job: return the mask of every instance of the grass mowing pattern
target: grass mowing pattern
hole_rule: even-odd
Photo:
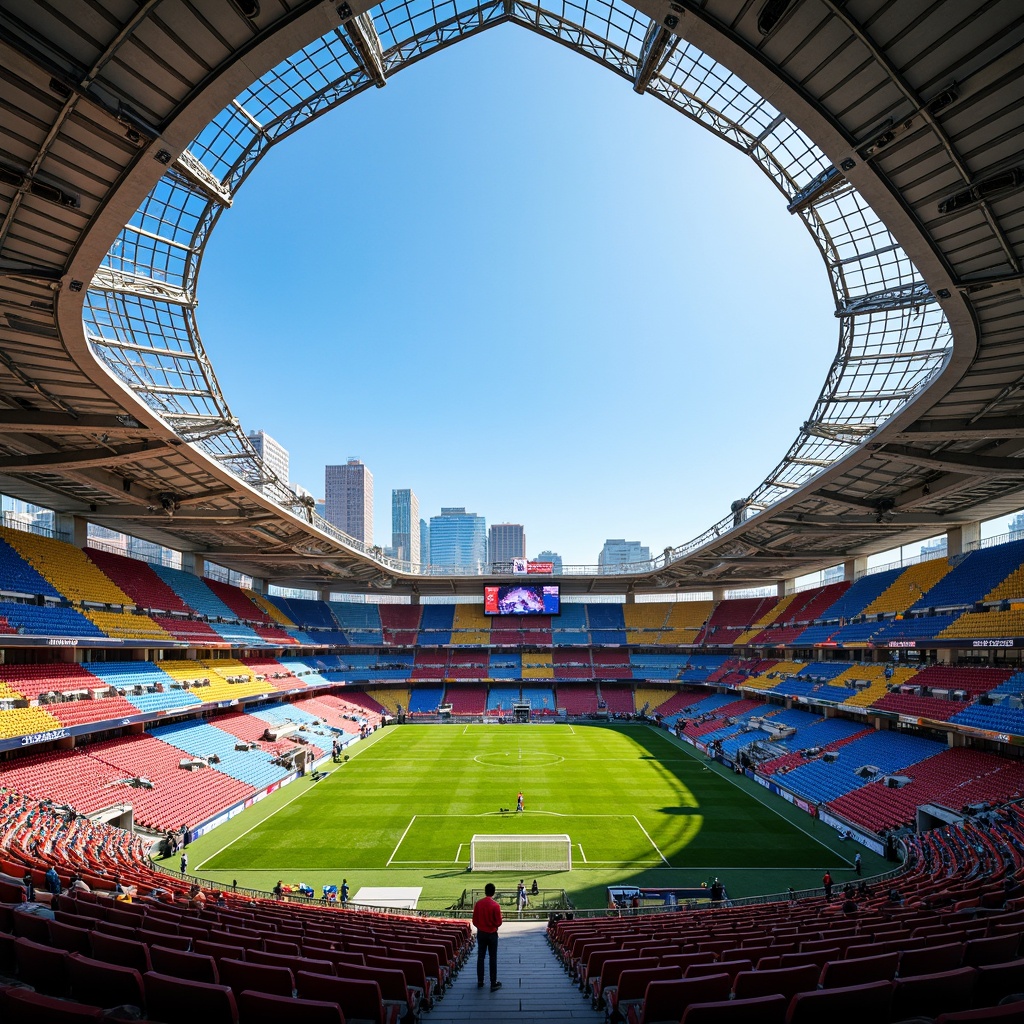
[[[518,881],[511,873],[466,874],[473,833],[569,833],[573,843],[573,872],[542,875],[540,885],[566,888],[580,906],[603,906],[606,884],[694,885],[720,874],[734,896],[817,884],[826,865],[836,873],[835,833],[765,793],[764,804],[659,731],[647,727],[590,725],[472,726],[412,726],[390,729],[315,787],[303,779],[286,788],[282,806],[253,828],[248,812],[193,844],[193,860],[205,878],[270,889],[276,880],[338,883],[343,873],[359,885],[422,885],[425,896],[454,899],[464,888],[490,879],[500,886]],[[501,808],[515,808],[517,791],[525,793],[525,814],[501,813]],[[767,875],[764,869],[788,869]]]

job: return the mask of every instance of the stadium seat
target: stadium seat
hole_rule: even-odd
[[[964,943],[948,943],[919,949],[904,950],[900,956],[899,975],[904,978],[953,970],[961,966],[963,961]]]
[[[160,1018],[166,1024],[196,1024],[201,1021],[205,1024],[238,1024],[238,1010],[232,991],[228,986],[211,984],[176,978],[154,972],[147,972],[143,977],[147,1004],[152,1011],[156,1007]]]
[[[1024,992],[1024,958],[999,964],[983,965],[977,968],[974,999],[974,1006],[993,1006],[1006,997],[1016,993]]]
[[[134,968],[143,975],[152,969],[148,948],[146,944],[135,940],[116,937],[94,930],[90,937],[92,957],[105,962]]]
[[[91,952],[90,939],[90,933],[88,929],[74,926],[52,919],[48,924],[49,939],[48,944],[54,947],[72,953],[76,952],[87,955]]]
[[[927,1016],[934,1017],[942,1013],[965,1010],[971,1007],[976,975],[976,971],[968,966],[951,971],[898,979],[895,983],[891,1007],[892,1019],[897,1020],[917,1016]]]
[[[895,977],[900,958],[898,953],[894,952],[875,956],[826,962],[821,973],[820,984],[823,989],[851,986],[877,981],[891,981]]]
[[[727,1001],[719,1001],[689,1004],[683,1012],[680,1024],[782,1024],[786,1019],[787,1000],[783,995],[769,995],[751,999]]]
[[[656,982],[682,980],[682,969],[677,966],[658,966],[660,967],[635,970],[625,970],[619,975],[618,984],[607,996],[609,1020],[623,1021],[633,1011],[643,1006],[649,984]]]
[[[733,982],[733,994],[736,999],[748,999],[767,995],[780,994],[789,999],[798,992],[812,991],[816,989],[820,971],[815,964],[805,966],[767,970],[745,971],[737,974]]]
[[[642,1001],[639,1005],[634,1003],[625,1011],[629,1024],[677,1024],[682,1010],[691,1003],[718,1002],[728,999],[730,987],[729,975],[723,973],[692,979],[651,980],[647,985]]]
[[[334,1002],[339,1006],[347,1022],[357,1021],[361,1024],[392,1024],[385,1010],[377,981],[345,978],[332,978],[300,971],[296,979],[299,997]]]
[[[966,1011],[942,1013],[934,1019],[933,1024],[988,1024],[1024,1024],[1024,1000],[1022,1000],[995,1007],[980,1008]]]
[[[237,997],[241,1024],[346,1024],[346,1019],[336,1001],[318,1001],[266,993],[261,991],[245,990]]]
[[[15,955],[19,980],[45,994],[56,996],[66,996],[70,988],[70,977],[68,971],[68,953],[23,937],[17,937],[15,941]]]
[[[786,1014],[786,1024],[820,1024],[826,1020],[829,1024],[862,1024],[869,1021],[890,1021],[889,1016],[893,984],[884,980],[860,986],[845,987],[799,993],[793,996]]]
[[[210,954],[193,953],[154,944],[150,944],[149,950],[152,965],[155,972],[180,978],[215,984],[221,984],[216,963]]]
[[[68,963],[72,997],[80,1002],[94,1006],[109,1007],[123,1005],[134,1005],[145,1011],[145,996],[142,976],[136,969],[106,963],[78,953],[73,953],[69,956]]]
[[[294,975],[289,967],[250,963],[242,960],[225,958],[218,962],[220,983],[229,986],[237,995],[243,991],[248,990],[284,996],[291,996],[295,988]]]
[[[978,967],[984,965],[1003,963],[1016,958],[1020,941],[1020,934],[1010,934],[988,938],[977,938],[967,941],[964,951],[963,962],[964,967]]]
[[[77,1024],[81,1022],[98,1021],[104,1019],[103,1009],[65,1000],[43,994],[24,988],[12,988],[3,989],[1,1006],[4,1010],[3,1019],[10,1024]]]

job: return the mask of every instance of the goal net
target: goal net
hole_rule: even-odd
[[[572,866],[571,840],[567,834],[541,835],[476,835],[472,837],[470,848],[470,871],[570,871]]]

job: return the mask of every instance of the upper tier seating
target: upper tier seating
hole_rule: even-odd
[[[420,621],[420,607],[415,605],[389,604],[381,604],[378,609],[383,633],[383,644],[393,645],[414,646],[417,640]]]
[[[869,615],[877,613],[901,613],[914,604],[951,570],[950,562],[944,557],[920,562],[905,569],[888,588],[864,609],[864,613]]]
[[[750,629],[751,625],[773,608],[778,600],[777,596],[764,598],[745,598],[724,600],[716,607],[703,631],[698,634],[695,643],[711,646],[732,646],[743,633]]]
[[[57,598],[61,597],[57,589],[12,547],[0,538],[0,592],[30,596],[40,595]]]
[[[203,582],[215,596],[221,600],[231,611],[235,617],[251,624],[261,623],[270,625],[273,621],[266,612],[252,601],[247,592],[238,587],[217,580],[206,578]]]
[[[383,633],[378,606],[373,604],[362,604],[351,602],[337,602],[333,601],[329,603],[331,611],[350,644],[380,646],[383,642]]]
[[[1024,539],[993,547],[977,549],[965,555],[941,581],[927,592],[912,606],[913,610],[953,608],[966,608],[983,599],[1024,562]]]
[[[988,609],[983,613],[968,612],[956,619],[938,635],[952,638],[961,637],[1009,637],[1024,636],[1024,604],[1019,604],[1007,610]]]
[[[625,645],[627,641],[625,620],[622,604],[586,604],[588,622],[592,643],[596,645],[605,644]]]
[[[191,609],[180,598],[154,571],[151,565],[139,560],[90,547],[86,549],[87,556],[123,591],[128,595],[137,607],[160,611],[190,613]]]
[[[86,617],[108,636],[116,639],[151,640],[158,644],[172,639],[172,635],[153,619],[146,615],[93,609],[85,611]]]
[[[91,694],[107,690],[107,684],[82,666],[73,663],[52,662],[37,664],[0,664],[0,679],[9,689],[26,698],[33,700],[46,693],[67,694]]]
[[[487,645],[490,641],[489,637],[490,629],[490,620],[484,613],[482,604],[456,604],[454,610],[454,615],[450,643],[458,645]]]
[[[693,644],[712,613],[713,602],[705,600],[689,601],[671,602],[664,630],[659,634],[658,643],[666,645]]]
[[[161,565],[152,565],[153,570],[182,600],[190,608],[200,615],[215,619],[235,620],[238,616],[210,589],[205,580],[191,573]]]
[[[339,628],[328,603],[314,600],[281,597],[271,595],[266,599],[274,605],[292,622],[303,629],[326,629],[335,630]]]
[[[453,605],[429,604],[422,606],[419,631],[417,642],[420,646],[435,645],[446,645],[451,643],[451,638],[455,609]]]
[[[863,613],[865,608],[869,605],[893,583],[904,570],[900,567],[863,576],[857,580],[829,607],[819,617],[826,621],[849,620]]]
[[[522,655],[517,651],[491,651],[489,662],[489,669],[490,677],[495,680],[520,680],[522,676]]]
[[[670,605],[666,602],[646,602],[629,604],[624,607],[624,615],[628,644],[640,645],[657,644],[661,632],[665,627]]]
[[[0,527],[0,538],[13,548],[56,588],[58,592],[72,602],[86,602],[124,606],[133,604],[132,600],[93,564],[82,549],[67,543],[35,534]]]

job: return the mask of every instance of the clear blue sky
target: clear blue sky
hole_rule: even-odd
[[[656,552],[696,536],[756,486],[782,456],[814,403],[837,343],[838,330],[824,266],[802,224],[786,212],[783,198],[747,157],[597,65],[520,28],[503,25],[432,56],[320,119],[271,151],[237,195],[212,237],[199,281],[199,325],[227,399],[246,429],[264,429],[291,451],[291,479],[322,496],[325,465],[357,455],[375,475],[375,543],[390,544],[390,489],[411,486],[427,519],[445,505],[465,506],[494,522],[523,522],[530,556],[550,547],[572,563],[593,563],[609,536],[640,540]]]

